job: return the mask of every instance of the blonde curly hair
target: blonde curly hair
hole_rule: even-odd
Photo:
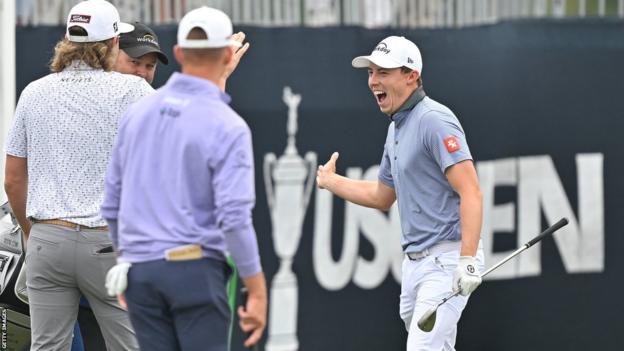
[[[86,43],[72,42],[67,39],[63,39],[56,44],[54,55],[50,62],[50,68],[52,72],[59,72],[70,66],[73,61],[77,60],[82,61],[91,67],[97,69],[102,69],[105,71],[109,71],[113,70],[115,64],[117,51],[114,50],[113,45],[114,38],[98,42],[88,42]],[[71,27],[70,31],[72,35],[86,35],[86,31],[82,34],[75,34],[73,28],[85,30],[78,27]]]

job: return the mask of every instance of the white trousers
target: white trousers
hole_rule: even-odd
[[[445,244],[437,245],[430,249],[430,254],[417,260],[411,260],[405,255],[402,267],[402,289],[400,299],[400,315],[404,322],[408,332],[407,351],[453,351],[457,332],[457,323],[469,298],[460,295],[449,300],[437,310],[435,326],[431,332],[425,332],[419,329],[417,322],[423,314],[442,299],[452,293],[452,284],[453,274],[458,264],[460,244],[452,245]],[[484,272],[484,258],[483,251],[480,247],[477,253],[480,271]]]

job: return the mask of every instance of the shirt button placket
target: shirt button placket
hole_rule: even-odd
[[[395,154],[394,159],[395,160],[397,160],[398,144],[399,143],[398,140],[395,139],[394,156]]]
[[[396,138],[396,134],[395,136],[394,154],[394,161],[395,167],[398,171],[397,159],[398,149],[398,141]],[[399,173],[401,173],[397,171],[396,174],[396,182],[400,181],[399,180]]]
[[[394,136],[393,159],[394,160],[393,165],[394,171],[393,178],[394,176],[394,181],[398,183],[399,181],[399,176],[398,167],[397,163],[398,163],[397,159],[398,149],[398,139],[399,127],[395,124]]]

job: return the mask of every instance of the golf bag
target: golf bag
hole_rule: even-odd
[[[0,314],[1,330],[0,350],[21,351],[30,349],[30,321],[25,291],[25,276],[21,272],[25,258],[23,234],[21,229],[13,217],[11,222],[0,221]],[[0,209],[0,218],[12,213],[9,206],[6,202]]]

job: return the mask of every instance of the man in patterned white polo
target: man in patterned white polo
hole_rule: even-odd
[[[147,82],[139,77],[112,72],[118,52],[119,34],[133,30],[132,26],[121,22],[114,6],[103,0],[82,1],[72,8],[68,16],[66,38],[57,44],[51,66],[52,73],[29,84],[20,96],[6,146],[7,153],[5,187],[11,205],[27,237],[27,282],[31,316],[32,342],[31,350],[69,350],[80,295],[87,298],[99,322],[108,350],[138,350],[138,346],[126,312],[120,308],[115,298],[108,297],[103,287],[106,273],[115,263],[115,254],[109,251],[111,244],[105,221],[100,214],[104,176],[121,115],[130,104],[154,91]]]

